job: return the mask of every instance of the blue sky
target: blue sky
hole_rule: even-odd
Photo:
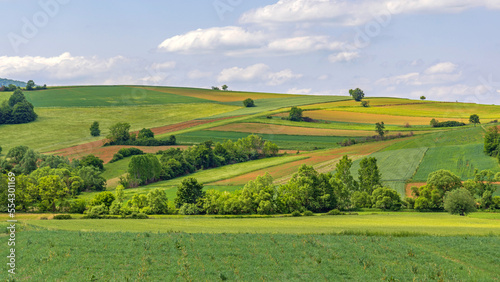
[[[24,80],[34,79],[39,84],[55,85],[132,84],[204,87],[226,84],[233,90],[239,90],[305,94],[347,94],[350,88],[361,87],[367,96],[389,96],[417,98],[423,95],[432,100],[471,102],[489,104],[500,104],[500,31],[500,3],[496,0],[443,0],[439,1],[417,0],[356,0],[352,1],[306,0],[204,0],[137,1],[123,0],[104,1],[48,0],[30,1],[0,0],[3,13],[0,19],[0,77]]]

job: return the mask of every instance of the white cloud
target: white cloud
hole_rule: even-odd
[[[212,76],[212,72],[205,72],[198,70],[192,70],[187,74],[188,78],[193,79],[197,79],[206,78]]]
[[[287,91],[287,94],[310,94],[312,89],[310,88],[304,89],[292,88]]]
[[[323,50],[340,50],[345,44],[342,42],[337,41],[333,41],[327,36],[302,36],[300,37],[281,38],[271,41],[268,45],[269,50],[279,51],[298,52],[307,52]]]
[[[267,24],[273,23],[308,22],[327,21],[334,22],[342,25],[353,26],[363,24],[373,19],[382,17],[390,20],[391,15],[406,13],[437,12],[442,13],[455,13],[477,7],[484,7],[490,9],[500,9],[500,2],[493,0],[479,0],[475,1],[463,0],[442,0],[438,1],[420,0],[409,1],[407,0],[381,0],[377,1],[367,0],[358,1],[344,0],[339,1],[323,0],[279,0],[277,3],[253,10],[241,15],[240,22],[245,23]]]
[[[445,86],[441,86],[433,87],[427,90],[423,91],[414,91],[410,94],[412,98],[417,98],[423,95],[427,97],[430,100],[445,100],[449,101],[454,100],[458,100],[464,102],[470,102],[487,104],[491,104],[493,100],[497,99],[496,97],[492,97],[491,93],[487,90],[489,89],[483,85],[475,85],[455,84],[457,85]]]
[[[430,67],[427,69],[425,71],[426,74],[434,74],[451,73],[455,72],[458,66],[457,65],[450,62],[445,62],[443,63],[439,63]]]
[[[163,41],[158,47],[160,50],[170,52],[191,53],[215,50],[226,50],[255,47],[259,46],[264,38],[264,35],[260,32],[251,32],[236,26],[228,26],[226,27],[216,27],[205,29],[199,29],[169,38]]]
[[[393,76],[380,79],[375,83],[378,85],[388,86],[401,85],[408,85],[417,86],[424,85],[441,84],[445,84],[455,82],[462,78],[462,72],[458,70],[458,65],[454,64],[450,62],[446,62],[442,63],[439,63],[430,67],[423,71],[423,73],[415,72],[405,74],[401,75]]]
[[[161,71],[162,70],[168,70],[172,69],[176,67],[176,62],[174,61],[166,61],[168,62],[159,63],[155,63],[151,65],[151,68],[155,70]]]
[[[221,72],[218,77],[218,81],[222,83],[233,82],[258,82],[262,81],[269,85],[273,86],[280,85],[292,79],[297,79],[303,76],[300,74],[295,74],[289,69],[282,70],[277,72],[272,72],[270,67],[263,63],[253,65],[243,68],[236,67],[224,69]]]
[[[357,52],[341,52],[339,53],[330,55],[328,58],[330,62],[334,63],[339,62],[348,62],[360,57],[359,53]]]
[[[6,77],[28,77],[41,74],[49,78],[57,80],[62,80],[88,76],[106,72],[115,67],[125,64],[128,60],[122,56],[118,56],[106,59],[102,59],[95,57],[72,56],[70,53],[66,52],[58,56],[53,57],[29,56],[20,57],[18,56],[11,57],[5,56],[0,57],[0,73]]]

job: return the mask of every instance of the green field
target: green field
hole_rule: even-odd
[[[463,145],[439,147],[430,148],[426,153],[424,158],[417,171],[413,180],[416,181],[426,181],[429,173],[441,169],[449,170],[458,176],[463,180],[471,179],[474,178],[474,169],[482,170],[489,169],[496,173],[496,172],[500,172],[500,168],[496,159],[484,154],[484,148],[482,144],[471,144],[469,145]]]
[[[296,135],[274,134],[257,134],[265,140],[274,142],[278,145],[280,149],[309,150],[313,150],[315,146],[317,149],[341,147],[338,143],[342,142],[345,138],[359,139],[359,137],[329,136],[314,136]],[[215,142],[222,142],[226,140],[231,140],[235,141],[241,138],[246,137],[251,133],[222,131],[205,130],[184,133],[176,136],[177,140],[179,144],[198,144],[209,139]]]
[[[145,231],[138,233],[124,233],[53,231],[24,231],[18,234],[18,265],[16,280],[45,281],[132,281],[210,281],[225,280],[248,281],[264,280],[283,281],[334,281],[343,280],[366,281],[382,280],[405,281],[437,280],[448,281],[494,281],[499,274],[498,270],[500,246],[498,237],[378,237],[354,236],[263,234],[194,234],[174,233],[156,234]],[[3,248],[1,254],[5,257],[7,248]],[[133,227],[138,221],[130,223]]]

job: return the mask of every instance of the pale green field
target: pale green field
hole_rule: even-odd
[[[393,213],[363,213],[359,215],[333,216],[294,217],[258,218],[240,218],[205,216],[162,216],[158,218],[146,220],[120,219],[80,220],[38,220],[28,221],[29,225],[47,228],[51,230],[93,231],[110,232],[175,232],[198,233],[273,233],[306,234],[360,232],[384,234],[400,233],[404,232],[433,235],[500,235],[500,218],[492,219],[486,219],[470,217],[453,216],[446,213],[391,212]]]
[[[34,149],[44,152],[63,148],[82,143],[90,142],[102,139],[109,133],[108,128],[113,124],[119,122],[127,122],[131,124],[131,131],[172,124],[209,116],[233,110],[238,107],[218,104],[203,103],[205,104],[177,104],[154,106],[120,107],[94,107],[80,108],[76,107],[64,108],[34,108],[39,117],[35,122],[25,124],[0,126],[0,144],[5,152],[16,145],[26,145]],[[89,128],[93,121],[100,122],[101,137],[91,137]]]

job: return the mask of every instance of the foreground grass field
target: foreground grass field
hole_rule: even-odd
[[[326,281],[352,280],[357,281],[389,280],[394,281],[426,281],[430,280],[447,281],[495,281],[499,274],[498,270],[500,246],[498,237],[471,237],[467,236],[451,237],[387,237],[269,234],[196,234],[174,233],[154,234],[144,231],[140,233],[126,233],[51,231],[24,231],[18,234],[17,280],[46,281],[122,281],[140,280],[157,281],[214,281],[221,280]],[[7,256],[4,247],[1,254]]]
[[[498,275],[499,251],[498,237],[378,237],[352,236],[261,234],[188,234],[179,233],[153,234],[146,232],[134,233],[79,232],[61,231],[26,231],[19,235],[17,280],[114,281],[147,280],[151,281],[250,280],[305,280],[314,281],[327,280],[331,281],[346,280],[366,281],[375,280],[432,280],[455,281],[465,280],[484,281],[495,280]],[[1,255],[7,255],[3,249]]]

